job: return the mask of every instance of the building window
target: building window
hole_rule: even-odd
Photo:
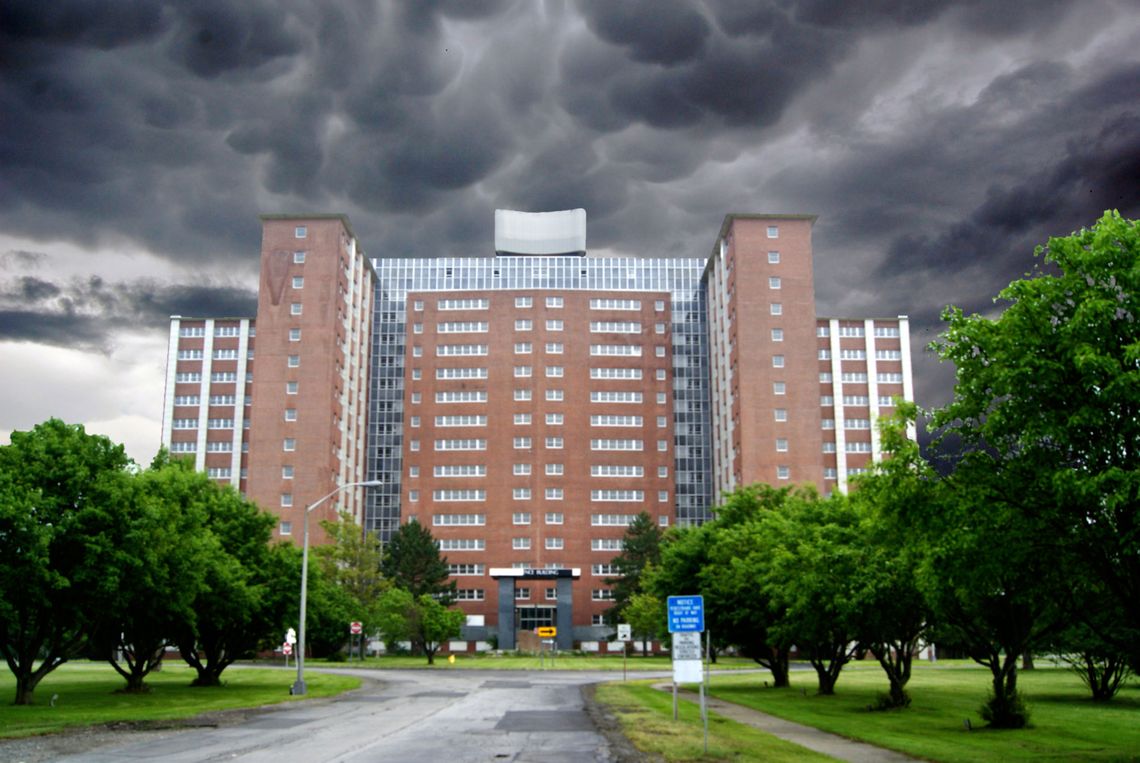
[[[548,425],[562,425],[564,422],[564,415],[560,413],[548,413],[545,417],[545,423]]]
[[[655,348],[655,357],[665,357],[666,353],[666,348],[658,344]]]
[[[665,333],[666,325],[662,322],[655,322],[655,333],[660,335]]]
[[[532,423],[531,413],[515,413],[513,416],[513,423],[516,425],[528,425]]]
[[[564,376],[564,367],[560,366],[548,366],[545,370],[545,374],[547,378],[560,378]]]
[[[283,451],[290,452],[295,451],[296,447],[296,442],[294,438],[285,438],[283,442]]]
[[[782,303],[770,303],[770,314],[775,316],[782,315]]]
[[[293,497],[291,493],[283,493],[280,497],[280,505],[283,507],[293,507]]]
[[[514,327],[516,331],[530,331],[533,327],[533,322],[529,319],[516,319],[514,323]]]
[[[776,290],[781,288],[781,277],[769,277],[769,289]]]
[[[295,226],[295,238],[302,239],[307,237],[307,226]]]
[[[829,349],[819,349],[817,356],[818,360],[831,360],[831,353]]]
[[[533,307],[533,301],[532,297],[526,296],[515,297],[515,301],[514,303],[516,308],[522,308],[524,309]]]
[[[823,395],[820,399],[820,404],[825,407],[829,407],[834,405],[834,397],[830,395]]]
[[[547,296],[545,302],[545,306],[548,308],[561,308],[564,306],[563,297],[559,296]]]
[[[410,451],[414,452],[418,452],[420,449],[420,441],[416,439],[409,440],[409,447]]]
[[[420,471],[420,467],[414,465],[409,467],[409,472],[408,476],[411,478],[419,477]]]
[[[561,512],[547,512],[545,515],[545,524],[550,525],[562,525],[564,522],[564,514]]]
[[[545,589],[545,597],[547,600],[556,601],[557,599],[557,588],[553,587],[549,587]]]
[[[782,342],[784,339],[784,332],[782,328],[772,328],[771,331],[771,338],[773,342]]]
[[[592,592],[592,600],[597,601],[614,601],[614,592],[609,589],[594,589]]]
[[[410,426],[414,428],[420,427],[421,422],[421,418],[418,416],[410,416]]]
[[[512,516],[512,525],[531,525],[531,512],[515,512]]]
[[[777,225],[768,225],[767,228],[767,237],[770,239],[774,239],[778,238],[779,234],[779,230]]]
[[[297,410],[293,408],[288,408],[284,410],[284,421],[297,421]]]
[[[422,394],[418,392],[412,392],[410,400],[411,404],[420,404],[422,399]]]
[[[656,380],[662,381],[666,380],[666,369],[656,369],[655,376]]]
[[[656,404],[666,404],[666,392],[657,392],[656,395]]]
[[[780,264],[780,253],[777,251],[768,251],[768,264]]]
[[[667,452],[668,448],[668,440],[657,440],[657,450],[660,452]]]
[[[532,539],[528,537],[514,537],[512,540],[512,550],[529,550],[531,547]]]
[[[545,447],[548,449],[559,449],[563,448],[563,437],[545,437]]]
[[[655,300],[655,311],[659,312],[663,312],[665,309],[665,300]]]
[[[422,369],[416,368],[412,370],[412,380],[422,380]]]
[[[781,381],[782,382],[773,382],[773,394],[778,395],[786,395],[786,383]]]
[[[788,440],[785,438],[776,438],[776,452],[788,452]]]
[[[300,363],[300,355],[289,355],[287,359],[287,367],[294,368],[299,367]]]
[[[532,391],[528,389],[514,389],[513,398],[516,401],[528,401],[532,399]]]
[[[279,535],[291,535],[292,525],[291,521],[281,521],[279,527]]]
[[[656,416],[656,423],[658,428],[662,428],[667,426],[667,417],[663,416]]]
[[[514,376],[517,378],[527,378],[532,376],[532,366],[514,366]]]
[[[544,494],[545,500],[557,500],[559,501],[563,500],[563,488],[545,488]],[[548,513],[548,520],[550,515]]]
[[[563,354],[564,348],[563,343],[549,342],[545,344],[545,352],[549,354]]]
[[[560,476],[564,474],[564,465],[559,463],[549,463],[545,465],[545,474],[549,476]]]
[[[786,422],[788,419],[788,413],[787,409],[781,408],[775,408],[774,411],[774,415],[775,421],[780,422]]]
[[[833,430],[835,427],[835,423],[834,419],[824,418],[821,423],[821,428],[825,430]]]
[[[298,394],[299,383],[295,381],[286,382],[286,395],[294,395]]]
[[[548,319],[546,322],[546,329],[549,331],[563,331],[564,322],[559,319]]]
[[[528,342],[520,342],[514,344],[514,354],[528,354],[532,352],[532,343]]]
[[[290,315],[298,316],[302,314],[302,304],[295,302],[291,303],[290,310]]]
[[[824,442],[822,445],[822,453],[836,453],[836,443],[832,442]]]
[[[784,355],[773,355],[772,360],[772,367],[782,368],[785,364],[785,360]]]
[[[301,339],[301,328],[291,328],[289,331],[289,342],[299,342]]]
[[[531,474],[531,465],[529,464],[517,463],[513,465],[512,473],[517,476],[526,476]]]
[[[668,466],[659,466],[657,472],[659,478],[668,478]]]
[[[415,322],[417,323],[413,323],[413,334],[423,334],[423,323],[419,322]]]
[[[564,549],[564,539],[560,537],[545,537],[544,547],[548,550],[559,550]]]
[[[530,437],[515,437],[513,440],[513,445],[514,449],[528,449],[532,447],[532,441]]]
[[[296,290],[302,289],[304,285],[304,276],[294,276],[292,279],[292,288]]]
[[[526,587],[515,588],[515,600],[530,600],[530,589]]]
[[[413,311],[420,312],[424,310],[424,302],[421,300],[415,300],[413,303]]]
[[[294,467],[290,465],[282,466],[282,479],[293,479],[294,475]]]
[[[789,479],[790,475],[790,470],[788,466],[777,466],[777,478],[781,480],[785,480]]]
[[[545,399],[548,401],[564,401],[564,391],[560,389],[547,389],[545,395]]]

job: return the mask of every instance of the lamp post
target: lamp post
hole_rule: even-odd
[[[298,647],[296,659],[297,671],[297,677],[290,689],[290,695],[306,695],[306,686],[303,673],[306,644],[307,573],[309,549],[309,514],[328,499],[347,489],[358,487],[377,487],[384,483],[379,480],[351,482],[340,486],[305,508],[304,521],[303,547],[300,601]]]

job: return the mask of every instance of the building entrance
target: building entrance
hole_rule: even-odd
[[[521,631],[532,631],[539,627],[556,626],[556,606],[547,606],[533,605],[516,607],[516,617],[517,629]]]

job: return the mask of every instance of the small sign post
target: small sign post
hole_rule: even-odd
[[[674,720],[678,719],[677,690],[678,683],[699,681],[700,689],[700,707],[705,735],[704,744],[706,754],[708,750],[708,715],[706,707],[706,692],[707,672],[702,670],[701,649],[701,633],[705,632],[703,596],[699,595],[669,596],[667,602],[669,631],[672,635],[673,686],[674,696]],[[709,637],[706,633],[706,646]]]
[[[282,651],[285,657],[286,668],[288,668],[289,664],[289,657],[292,653],[293,647],[291,643],[285,642],[282,646]]]
[[[353,649],[357,642],[362,633],[362,623],[359,621],[350,621],[350,642],[349,659],[351,660]],[[363,640],[361,637],[359,640],[359,657],[363,663]]]
[[[625,681],[627,676],[627,667],[628,645],[632,638],[632,632],[631,625],[627,623],[621,623],[617,625],[617,640],[623,644],[623,681]]]
[[[557,628],[554,626],[540,626],[536,628],[536,633],[542,641],[540,647],[540,663],[541,669],[545,670],[545,655],[546,649],[543,647],[549,647],[551,651],[551,663],[553,668],[555,638],[557,635]]]

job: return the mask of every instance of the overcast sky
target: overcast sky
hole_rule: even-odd
[[[1134,0],[995,0],[991,2],[804,0],[417,2],[248,0],[171,2],[4,0],[0,12],[0,439],[54,415],[123,441],[136,461],[147,462],[159,445],[168,316],[254,315],[262,213],[337,212],[348,214],[364,249],[372,256],[486,256],[492,248],[495,207],[535,211],[585,207],[590,251],[624,255],[704,257],[727,211],[814,213],[817,308],[822,315],[910,315],[913,325],[918,403],[928,407],[947,402],[953,378],[921,349],[939,330],[938,312],[947,303],[990,312],[995,291],[1032,268],[1034,245],[1092,223],[1109,207],[1140,218],[1140,4]]]

